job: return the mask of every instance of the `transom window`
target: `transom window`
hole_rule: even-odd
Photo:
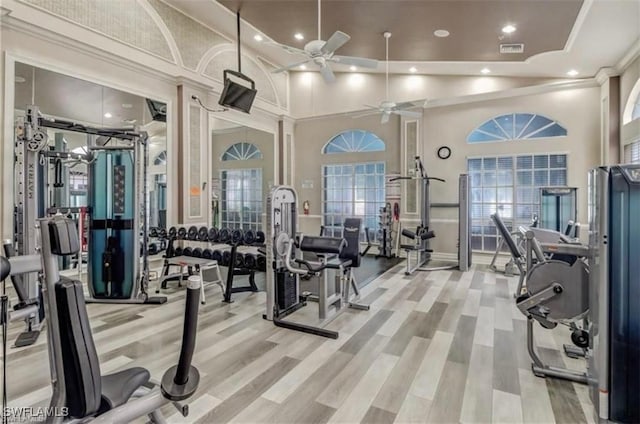
[[[368,131],[362,130],[349,130],[340,133],[331,139],[323,148],[322,153],[326,154],[343,153],[372,152],[385,151],[385,143],[376,135]]]
[[[485,122],[470,133],[467,139],[468,143],[490,142],[531,139],[566,136],[568,131],[559,124],[553,120],[544,116],[530,113],[511,113],[495,117]]]
[[[242,160],[261,159],[264,157],[258,147],[251,143],[244,142],[240,142],[232,145],[223,153],[221,160],[224,161]]]
[[[540,214],[540,188],[551,186],[567,186],[567,154],[543,154],[541,155],[528,155],[468,158],[468,169],[471,181],[472,249],[491,251],[496,250],[497,230],[490,218],[491,214],[498,212],[510,230],[521,225],[529,225],[533,216]]]
[[[161,152],[155,157],[153,164],[156,166],[166,165],[167,163],[167,155],[166,150]]]

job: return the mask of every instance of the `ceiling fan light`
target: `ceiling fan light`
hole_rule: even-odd
[[[304,36],[303,34],[298,32],[294,34],[294,38],[299,41],[300,41],[304,40]]]
[[[257,35],[254,35],[254,40],[258,41],[259,42],[263,41],[263,37],[259,34],[255,34]]]
[[[411,73],[415,73],[417,72],[417,68],[412,66],[412,67],[409,68],[409,72]]]

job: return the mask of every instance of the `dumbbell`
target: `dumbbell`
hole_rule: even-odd
[[[148,255],[154,255],[158,253],[159,251],[158,245],[155,243],[149,243],[147,251]]]
[[[259,255],[257,258],[256,262],[257,264],[257,270],[265,272],[266,270],[266,257],[263,255]]]
[[[250,229],[251,230],[248,230],[244,233],[243,242],[246,245],[252,245],[256,240],[256,235],[255,231]]]
[[[195,226],[190,226],[188,230],[187,236],[189,240],[198,240],[198,228]]]
[[[203,252],[202,248],[194,248],[192,252],[191,256],[197,258],[201,258],[203,254]]]
[[[218,241],[218,229],[214,227],[213,227],[208,230],[208,241],[213,243]]]
[[[264,244],[266,239],[265,237],[265,233],[262,231],[257,231],[256,234],[256,238],[255,242],[258,244]]]
[[[168,234],[169,238],[174,239],[177,237],[177,228],[173,226],[171,227],[170,228]]]
[[[154,238],[158,237],[158,229],[155,227],[151,227],[149,230],[149,237],[154,237]]]
[[[182,255],[185,256],[192,256],[193,249],[191,247],[187,247],[183,249]]]
[[[157,233],[159,238],[166,239],[167,237],[167,230],[164,228],[160,228]]]
[[[212,254],[212,259],[219,263],[221,266],[222,264],[222,252],[219,250],[214,250]]]
[[[174,248],[174,256],[182,256],[183,254],[183,248],[179,246]]]
[[[207,248],[202,251],[202,258],[205,259],[212,259],[213,257],[213,251],[210,249]]]
[[[186,239],[187,235],[187,231],[185,227],[180,227],[177,232],[177,238],[180,239]]]
[[[245,261],[244,254],[237,252],[236,253],[234,267],[237,268],[245,268]]]
[[[222,252],[221,265],[224,266],[230,266],[231,259],[231,255],[230,251],[224,251]]]
[[[208,228],[204,226],[202,226],[198,231],[198,240],[201,241],[208,241]]]
[[[231,231],[227,228],[223,228],[219,230],[218,235],[218,241],[222,243],[226,243],[230,241],[231,235]]]
[[[241,229],[234,229],[231,235],[231,240],[233,244],[239,244],[243,242],[244,235],[244,231]]]
[[[254,254],[250,253],[245,253],[244,256],[244,264],[245,268],[250,269],[256,269],[257,264],[256,257]]]

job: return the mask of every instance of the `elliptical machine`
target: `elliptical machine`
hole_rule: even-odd
[[[59,275],[58,262],[60,257],[76,254],[80,248],[77,231],[73,221],[60,217],[38,219],[36,226],[40,239],[40,254],[8,258],[0,257],[0,282],[8,277],[28,273],[42,273],[42,288],[47,317],[48,345],[52,382],[52,397],[47,412],[46,423],[76,422],[94,422],[99,423],[130,422],[140,417],[148,416],[154,424],[166,422],[159,408],[172,402],[183,416],[188,415],[188,406],[177,403],[194,395],[199,383],[199,372],[191,363],[195,348],[200,288],[200,280],[190,281],[187,292],[183,333],[179,363],[166,371],[159,385],[151,382],[149,370],[139,367],[129,368],[113,374],[101,375],[99,362],[92,336],[85,304],[82,282],[63,278]]]

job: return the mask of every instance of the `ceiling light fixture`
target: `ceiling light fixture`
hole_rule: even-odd
[[[482,74],[486,74],[485,75],[490,73],[491,71],[490,69],[485,67],[486,68],[484,68],[480,71]]]
[[[409,72],[414,73],[418,72],[417,71],[417,68],[415,67],[411,67],[410,69],[409,67]]]
[[[304,40],[304,37],[302,33],[295,33],[294,36],[295,39],[300,41]]]
[[[502,32],[506,34],[510,34],[516,31],[517,28],[513,25],[512,24],[508,24],[502,28]]]
[[[444,29],[439,29],[433,32],[436,37],[443,38],[448,37],[450,34],[450,32]]]
[[[573,77],[578,75],[580,73],[576,70],[574,69],[567,71],[567,75]]]
[[[357,67],[352,65],[351,67],[350,65],[350,70],[352,71],[356,71],[357,69]]]
[[[126,109],[130,109],[134,106],[132,104],[128,103],[124,103],[120,106],[122,106],[122,108]]]
[[[257,35],[254,35],[254,40],[258,41],[259,42],[263,41],[263,37],[259,34],[255,34]]]
[[[107,118],[112,118],[112,114],[108,112],[104,114],[104,117]]]
[[[304,65],[300,65],[300,69],[302,70],[306,70],[307,69],[306,65],[302,64]]]

